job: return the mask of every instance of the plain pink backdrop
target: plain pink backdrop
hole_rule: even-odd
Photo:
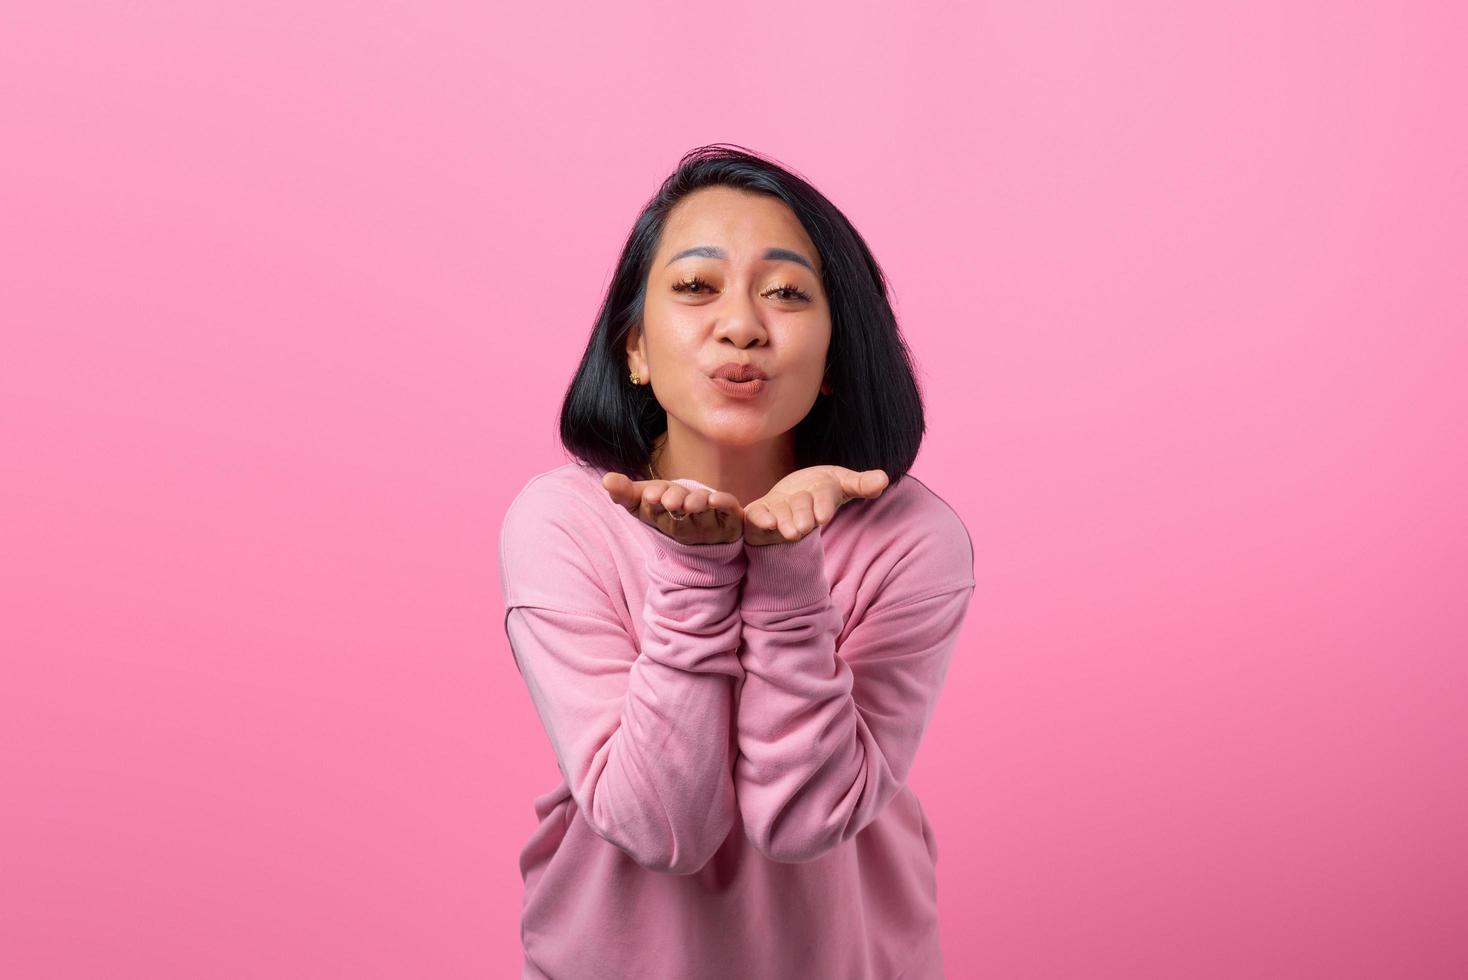
[[[567,461],[554,435],[557,409],[631,220],[685,149],[727,140],[773,155],[809,178],[853,218],[892,280],[899,319],[921,369],[931,427],[914,472],[958,509],[977,548],[975,604],[912,780],[936,829],[944,953],[951,978],[1441,978],[1468,974],[1468,521],[1465,19],[1460,3],[995,3],[944,7],[281,3],[31,3],[0,7],[0,797],[0,975],[11,978],[517,977],[520,847],[535,825],[530,800],[556,783],[555,761],[503,638],[494,549],[505,506],[530,476]]]

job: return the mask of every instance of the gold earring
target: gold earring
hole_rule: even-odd
[[[630,375],[631,382],[635,385],[640,383],[639,373],[633,371]]]

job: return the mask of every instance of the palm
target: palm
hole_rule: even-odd
[[[760,545],[798,541],[820,525],[828,523],[840,507],[852,499],[878,497],[889,483],[886,473],[879,469],[860,471],[833,465],[819,465],[794,471],[780,480],[762,497],[743,506],[743,536],[746,543]]]
[[[737,499],[729,492],[692,489],[668,480],[635,481],[615,471],[604,474],[602,484],[612,499],[632,514],[669,537],[684,544],[720,544],[738,540],[742,534],[742,515]]]

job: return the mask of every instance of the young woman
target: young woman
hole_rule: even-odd
[[[509,644],[559,763],[561,783],[533,803],[539,826],[522,850],[524,978],[606,980],[930,980],[941,977],[933,830],[906,779],[935,706],[974,587],[972,546],[964,523],[940,497],[909,474],[924,431],[921,397],[876,261],[846,217],[802,178],[744,149],[718,144],[687,153],[635,222],[561,412],[561,439],[577,460],[532,477],[510,505],[501,530],[500,565]]]

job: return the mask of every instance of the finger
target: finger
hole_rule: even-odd
[[[780,533],[788,540],[794,540],[801,536],[799,531],[796,527],[788,497],[778,497],[769,506],[776,516]]]
[[[738,500],[733,494],[726,491],[715,490],[709,493],[709,501],[712,506],[724,509],[734,509],[738,507]]]
[[[718,511],[709,505],[710,492],[702,490],[691,490],[683,501],[683,511],[687,516],[687,522],[694,529],[702,534],[711,535],[719,531]]]
[[[824,525],[830,521],[845,499],[840,491],[832,487],[831,483],[823,483],[815,494],[813,509],[814,517],[819,524]]]
[[[640,496],[641,502],[646,508],[648,512],[654,515],[660,513],[665,509],[661,503],[661,499],[668,485],[667,481],[654,480],[652,481],[645,481]]]
[[[683,503],[683,511],[691,515],[701,513],[709,509],[709,492],[702,490],[692,490],[686,496]]]
[[[781,499],[777,505],[777,512],[780,518],[779,528],[782,535],[788,541],[794,542],[804,537],[805,532],[798,524],[795,509],[796,496],[792,495]]]
[[[745,520],[760,528],[773,531],[777,526],[778,520],[766,502],[757,502],[745,511]]]
[[[728,529],[741,526],[737,512],[737,500],[730,494],[717,491],[696,491],[689,496],[691,501],[695,495],[700,495],[704,503],[703,509],[691,515],[699,528],[704,530],[712,537],[722,540],[726,538]],[[685,507],[695,506],[685,501]]]
[[[638,499],[633,487],[633,482],[623,474],[615,472],[607,472],[602,479],[602,484],[614,501],[630,511],[636,511]]]
[[[803,536],[813,530],[817,523],[814,514],[814,501],[812,495],[809,491],[801,491],[791,496],[789,502],[792,526]]]
[[[724,491],[713,491],[709,497],[709,505],[718,510],[730,520],[742,521],[744,517],[743,509],[734,494]]]
[[[860,486],[864,488],[864,495],[868,497],[877,497],[887,488],[889,481],[887,474],[882,469],[874,469],[862,472]]]
[[[662,506],[668,511],[674,513],[683,513],[685,500],[689,492],[685,487],[672,483],[666,483],[660,498]]]
[[[842,492],[846,499],[873,497],[877,496],[887,487],[888,479],[884,471],[877,469],[862,471],[843,469],[840,478]]]

